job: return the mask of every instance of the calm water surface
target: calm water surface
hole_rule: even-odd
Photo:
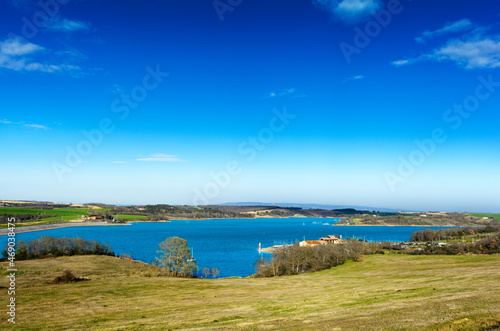
[[[152,262],[157,253],[159,243],[168,237],[177,236],[186,239],[197,261],[200,271],[205,267],[211,268],[216,267],[220,269],[220,277],[239,276],[247,276],[255,272],[254,265],[261,254],[271,257],[265,253],[260,254],[257,250],[259,242],[264,247],[285,243],[292,243],[298,240],[316,240],[323,236],[335,234],[344,237],[358,238],[374,241],[408,241],[412,232],[431,227],[399,226],[331,226],[340,219],[324,218],[259,218],[257,219],[217,219],[190,221],[186,220],[174,220],[168,223],[146,223],[140,222],[122,226],[96,226],[74,227],[16,234],[17,241],[35,239],[45,235],[57,237],[79,237],[89,240],[96,240],[110,245],[116,254],[128,254],[134,259],[148,263]],[[0,247],[5,247],[7,236],[0,236]]]

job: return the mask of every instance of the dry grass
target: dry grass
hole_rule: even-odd
[[[27,330],[90,329],[122,330],[127,329],[185,329],[196,330],[219,329],[370,330],[404,329],[479,330],[500,328],[500,256],[425,256],[381,255],[365,257],[364,262],[354,262],[329,270],[313,274],[267,279],[183,279],[139,276],[148,268],[144,264],[105,256],[80,256],[17,262],[19,271],[17,297],[17,323],[14,328]],[[46,284],[68,268],[78,277],[89,277],[91,281],[59,285]],[[8,327],[5,315],[0,322],[0,328]],[[2,298],[7,302],[7,291],[2,288]],[[3,272],[7,266],[2,263]]]

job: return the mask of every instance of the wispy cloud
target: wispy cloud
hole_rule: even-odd
[[[123,164],[127,162],[122,161],[113,161],[110,163],[117,164]]]
[[[0,43],[0,50],[1,54],[8,56],[21,56],[35,53],[43,50],[44,48],[38,45],[28,42],[22,42],[18,39],[8,39],[5,41]]]
[[[354,80],[361,80],[365,78],[365,76],[363,75],[354,75],[356,76],[352,76],[347,78],[342,81],[342,83],[343,83]]]
[[[111,93],[115,94],[119,94],[119,95],[123,94],[125,90],[119,85],[117,84],[113,84],[111,87]]]
[[[297,92],[297,89],[295,88],[290,88],[288,89],[284,89],[276,92],[272,92],[269,94],[269,98],[270,97],[284,96],[291,95]]]
[[[90,24],[75,20],[63,19],[59,17],[58,17],[54,19],[47,25],[47,29],[51,30],[52,31],[57,31],[70,33],[80,31],[86,31],[90,29]]]
[[[417,62],[424,61],[451,62],[458,66],[467,69],[484,69],[500,67],[500,35],[491,35],[487,36],[482,34],[488,29],[483,28],[479,28],[458,38],[450,39],[440,46],[421,55],[416,57],[397,60],[390,63],[398,67],[412,64]]]
[[[51,128],[44,125],[36,124],[27,124],[23,122],[13,122],[6,119],[2,120],[0,120],[0,123],[5,124],[22,126],[31,128],[47,130],[50,130]]]
[[[24,124],[24,126],[29,127],[41,129],[48,130],[49,128],[43,125],[37,124]]]
[[[313,0],[313,4],[320,9],[330,12],[333,17],[347,24],[356,24],[368,20],[371,14],[382,8],[382,0]]]
[[[463,19],[458,21],[446,24],[445,26],[439,29],[432,31],[426,31],[420,36],[415,38],[415,42],[416,41],[423,44],[426,40],[445,35],[453,33],[461,32],[469,30],[473,28],[473,25],[470,19]]]
[[[487,38],[480,40],[469,40],[465,41],[459,40],[452,40],[442,47],[434,51],[433,58],[439,61],[450,61],[454,62],[458,65],[467,69],[482,68],[495,68],[500,66],[500,39],[497,35],[495,39]]]
[[[43,47],[32,43],[23,41],[17,38],[10,38],[0,42],[0,68],[3,68],[16,71],[36,71],[50,73],[68,71],[73,71],[81,69],[78,66],[65,64],[49,64],[37,62],[32,60],[32,56],[45,50]]]
[[[159,154],[152,154],[150,157],[137,159],[135,160],[139,161],[158,162],[178,162],[185,161],[181,159],[176,155],[168,155],[161,153],[157,153]]]

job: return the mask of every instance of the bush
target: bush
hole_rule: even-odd
[[[57,277],[51,282],[49,283],[54,284],[59,284],[75,282],[89,280],[91,279],[87,279],[74,276],[74,274],[69,270],[65,270],[62,275]]]

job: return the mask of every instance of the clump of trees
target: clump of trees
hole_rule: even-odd
[[[483,227],[477,227],[457,228],[437,229],[439,230],[429,229],[421,230],[413,232],[411,236],[411,241],[415,242],[419,242],[436,241],[441,240],[458,238],[464,236],[479,234],[484,233],[492,233],[500,231],[500,227],[490,226]]]
[[[297,244],[290,246],[286,246],[273,253],[272,259],[260,258],[256,263],[256,277],[272,277],[286,275],[292,275],[323,270],[331,268],[342,264],[349,260],[356,261],[360,261],[365,251],[365,245],[361,242],[354,240],[349,240],[342,244],[332,244],[313,246],[306,246],[302,247]],[[375,252],[380,250],[377,245]]]
[[[191,254],[186,240],[178,237],[170,237],[159,244],[159,249],[157,253],[161,254],[154,260],[153,264],[165,270],[165,271],[168,276],[181,277],[195,277],[198,271],[198,267]]]
[[[16,251],[15,260],[22,260],[61,256],[84,255],[107,255],[114,256],[114,253],[108,244],[103,244],[94,240],[92,241],[88,241],[81,238],[58,238],[47,236],[43,236],[39,238],[27,241],[19,241],[16,246]],[[3,258],[6,259],[9,255],[9,246],[7,245],[3,252]]]

